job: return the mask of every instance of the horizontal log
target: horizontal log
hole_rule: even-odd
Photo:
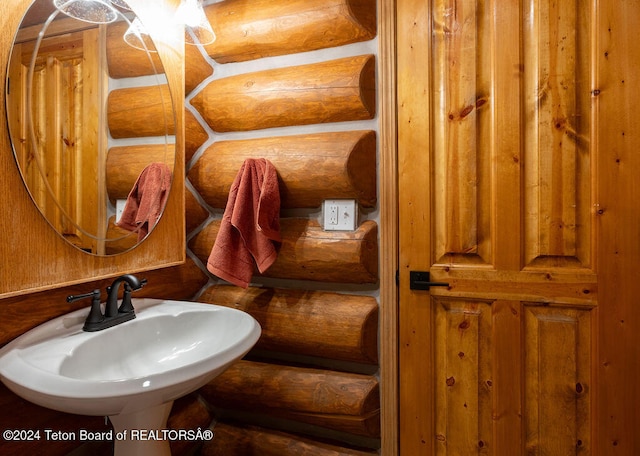
[[[311,439],[283,432],[270,430],[253,426],[234,425],[218,422],[213,429],[215,436],[213,440],[205,442],[201,451],[201,456],[245,456],[249,455],[272,456],[367,456],[378,455],[377,451],[358,450],[316,441]]]
[[[191,111],[185,109],[185,163],[189,163],[198,149],[209,139],[209,135],[201,123],[196,118]]]
[[[127,22],[121,21],[108,25],[107,30],[107,40],[106,51],[108,68],[110,77],[115,79],[139,77],[164,73],[164,66],[160,56],[157,52],[145,52],[131,47],[124,41],[123,37],[128,27]],[[205,59],[199,49],[194,46],[185,46],[185,66],[190,69],[185,74],[185,94],[188,94],[205,79],[213,74],[213,68]]]
[[[277,170],[280,182],[281,207],[286,208],[319,207],[324,199],[333,198],[356,199],[363,207],[374,207],[376,200],[376,134],[372,131],[347,131],[339,132],[216,142],[206,150],[188,173],[189,180],[207,203],[214,208],[225,208],[229,189],[245,159],[252,157],[261,157],[270,160]]]
[[[147,278],[147,283],[143,289],[136,292],[136,297],[161,297],[165,299],[184,300],[191,300],[208,281],[208,277],[199,267],[194,261],[187,256],[185,263],[181,265],[177,266],[139,273],[140,276]]]
[[[247,361],[241,361],[234,364],[222,374],[200,389],[201,396],[215,407],[224,409],[243,410],[294,420],[353,434],[376,438],[380,433],[379,418],[380,402],[378,380],[373,376],[317,369],[295,367]]]
[[[192,393],[175,400],[167,423],[169,428],[174,429],[207,428],[211,422],[211,417],[207,408],[200,399],[198,393]]]
[[[137,245],[138,241],[138,236],[137,232],[126,230],[116,225],[115,221],[117,217],[114,215],[109,218],[107,228],[105,247],[105,254],[110,255],[128,251]]]
[[[198,297],[199,301],[236,308],[252,315],[262,326],[262,334],[255,348],[266,350],[368,364],[375,364],[378,360],[378,305],[375,298],[368,296],[350,295],[319,291],[311,291],[250,287],[246,289],[230,286],[211,286]]]
[[[108,197],[113,201],[126,198],[135,184],[139,176],[146,166],[153,162],[166,163],[173,172],[175,164],[175,144],[160,145],[133,145],[113,147],[109,149],[106,162],[106,182]]]
[[[373,221],[365,221],[354,232],[324,231],[315,220],[300,218],[282,218],[281,223],[281,234],[282,240],[276,262],[262,276],[287,279],[343,283],[377,283],[378,277],[377,224]],[[191,250],[205,265],[211,251],[220,226],[220,221],[216,219],[203,228],[188,244]]]
[[[170,429],[179,431],[183,430],[190,431],[188,430],[207,429],[212,420],[207,408],[199,398],[198,394],[194,393],[178,399],[173,404],[170,415],[166,426]],[[171,454],[178,455],[195,454],[194,450],[200,446],[201,442],[196,440],[182,439],[170,439]]]
[[[204,222],[210,215],[207,209],[201,205],[198,200],[189,189],[186,189],[185,194],[185,207],[186,229],[187,236],[188,235]]]
[[[110,132],[113,138],[131,138],[174,135],[176,119],[168,84],[162,84],[157,86],[137,87],[126,88],[114,90],[109,93],[107,104],[107,120]]]
[[[217,132],[244,131],[298,125],[372,119],[375,114],[375,58],[372,54],[300,66],[273,69],[238,75],[211,81],[191,100],[191,104],[197,109],[211,128]]]
[[[107,26],[107,32],[106,51],[108,68],[110,77],[116,79],[145,76],[165,73],[162,61],[157,52],[147,52],[133,48],[124,41],[123,37],[128,28],[128,23],[125,21],[118,21]]]
[[[185,68],[189,70],[185,72],[185,95],[189,95],[200,83],[209,77],[214,73],[213,67],[207,61],[200,51],[199,47],[188,45],[185,48]]]
[[[205,47],[205,51],[218,62],[223,63],[242,61],[277,55],[290,54],[343,45],[373,39],[376,32],[376,0],[328,0],[321,2],[311,2],[304,0],[228,0],[207,6],[205,12],[216,34],[216,41]]]

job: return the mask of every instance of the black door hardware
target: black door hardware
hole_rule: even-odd
[[[430,273],[426,271],[410,271],[410,290],[428,290],[434,286],[448,287],[450,283],[438,282],[430,282]]]

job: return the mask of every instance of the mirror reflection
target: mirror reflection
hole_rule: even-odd
[[[112,7],[117,19],[109,24],[97,24],[73,18],[56,10],[52,0],[35,0],[27,12],[15,37],[8,72],[7,108],[10,133],[17,164],[32,200],[49,223],[64,239],[83,251],[97,255],[110,255],[130,250],[145,238],[159,220],[167,200],[175,158],[175,118],[168,85],[154,43],[144,33],[144,26],[137,23],[140,46],[133,47],[125,42],[124,36],[137,18],[128,8]]]

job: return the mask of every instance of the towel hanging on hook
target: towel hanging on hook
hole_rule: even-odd
[[[276,243],[281,242],[280,231],[280,197],[277,172],[273,164],[264,158],[258,159],[249,158],[244,162],[231,186],[221,225],[207,263],[207,270],[222,279],[244,288],[248,287],[256,266],[260,273],[265,272],[275,261],[277,257]]]
[[[163,212],[168,196],[171,183],[172,171],[165,163],[151,163],[142,171],[127,198],[123,212],[116,225],[124,229],[138,232],[138,241],[142,240],[153,228]]]

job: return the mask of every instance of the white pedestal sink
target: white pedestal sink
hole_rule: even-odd
[[[0,378],[7,387],[26,400],[45,407],[65,412],[86,415],[109,416],[116,435],[128,437],[115,440],[115,453],[124,455],[139,454],[161,455],[169,453],[169,440],[131,439],[132,433],[164,430],[173,401],[201,387],[247,353],[257,341],[261,332],[259,324],[247,313],[234,309],[210,304],[154,299],[133,299],[137,319],[97,332],[83,332],[82,327],[89,309],[79,310],[42,324],[14,340],[0,350]]]

